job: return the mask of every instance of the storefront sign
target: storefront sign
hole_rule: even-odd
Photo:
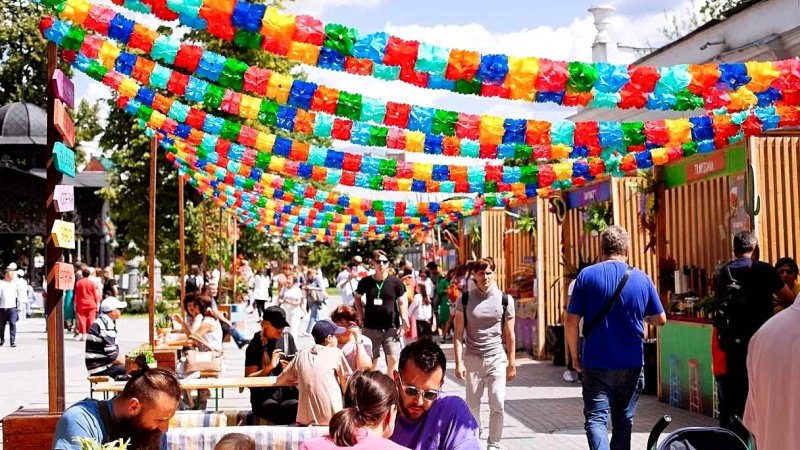
[[[74,178],[76,174],[76,161],[74,151],[60,142],[56,142],[53,148],[53,155],[55,167],[59,172],[72,178]]]
[[[745,170],[747,162],[746,154],[744,145],[737,145],[705,154],[697,154],[680,161],[665,166],[664,173],[665,184],[667,188],[673,188],[685,185],[691,182],[739,173]]]
[[[55,288],[59,290],[69,290],[74,289],[75,281],[75,275],[74,268],[70,263],[57,262],[48,276],[48,282],[54,278],[55,280]]]
[[[610,184],[607,180],[600,183],[591,185],[577,190],[571,191],[567,193],[567,204],[569,209],[573,209],[583,207],[594,203],[598,203],[608,201],[611,197]]]
[[[70,249],[75,249],[75,224],[70,222],[59,220],[55,220],[51,232],[51,236],[54,241],[56,247]]]
[[[62,100],[69,109],[74,109],[74,87],[73,83],[60,69],[56,69],[53,75],[54,88],[56,97]]]
[[[724,170],[725,168],[725,158],[723,152],[714,152],[708,157],[702,160],[686,165],[686,181],[689,182],[704,178]]]
[[[56,211],[61,213],[74,211],[74,187],[70,185],[56,185],[53,196],[53,200],[55,204]]]
[[[58,99],[55,100],[54,115],[54,125],[57,130],[68,147],[74,147],[75,143],[75,129],[74,124],[63,103]]]

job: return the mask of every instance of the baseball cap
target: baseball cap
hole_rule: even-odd
[[[9,270],[16,271],[18,268],[17,264],[13,262],[9,264],[6,269]]]
[[[106,297],[101,303],[101,311],[105,313],[120,309],[127,307],[127,303],[119,300],[115,297]]]
[[[363,261],[362,257],[358,255],[357,255],[353,257],[353,261],[358,264],[361,264]]]
[[[274,327],[277,328],[284,328],[289,326],[284,309],[279,306],[271,306],[266,308],[261,319],[268,322]]]
[[[314,326],[311,333],[314,339],[317,344],[321,344],[328,336],[333,335],[341,335],[347,331],[345,328],[337,326],[335,323],[328,319],[324,319],[317,322]]]

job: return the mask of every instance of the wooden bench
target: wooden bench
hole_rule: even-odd
[[[90,398],[94,398],[93,396],[95,391],[94,386],[99,383],[103,383],[111,381],[110,377],[102,375],[94,376],[89,375],[87,378],[90,388]]]
[[[26,409],[22,408],[3,418],[3,448],[11,450],[35,450],[48,449],[52,447],[57,423],[61,416],[61,413],[51,413],[44,409]]]

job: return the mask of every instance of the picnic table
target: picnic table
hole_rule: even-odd
[[[266,377],[245,377],[199,378],[183,379],[179,380],[180,385],[182,390],[188,390],[213,389],[215,393],[215,411],[218,411],[219,390],[227,388],[242,388],[265,387],[272,387],[276,386],[277,377],[273,376]],[[102,392],[104,395],[104,399],[108,399],[109,393],[118,393],[122,391],[126,383],[125,381],[108,381],[104,382],[96,383],[93,388],[93,392]]]

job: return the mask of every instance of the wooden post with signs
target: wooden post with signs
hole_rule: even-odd
[[[156,183],[157,153],[158,141],[155,135],[150,140],[150,174],[149,197],[148,246],[148,301],[149,335],[149,344],[153,347],[155,343],[154,326],[154,308],[156,296],[155,261],[155,251],[156,247],[155,238],[156,202]]]
[[[57,246],[51,235],[46,241],[46,261],[45,272],[47,276],[47,294],[46,305],[48,356],[48,406],[50,414],[64,412],[65,406],[64,351],[64,328],[62,298],[63,291],[57,288],[58,278],[54,272],[63,256],[63,250]],[[46,171],[47,175],[46,230],[50,231],[61,216],[57,210],[54,195],[56,188],[63,180],[63,174],[56,167],[56,161],[57,155],[53,152],[58,141],[58,131],[54,125],[56,94],[55,83],[53,79],[56,72],[57,56],[57,46],[51,42],[47,45],[47,69],[48,76],[47,89],[47,149],[48,153]]]

